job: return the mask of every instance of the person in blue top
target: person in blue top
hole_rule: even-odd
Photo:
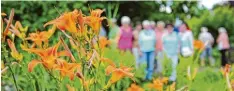
[[[144,20],[142,24],[144,29],[139,33],[139,37],[138,42],[139,44],[140,54],[142,58],[142,61],[146,61],[147,65],[147,70],[146,68],[147,72],[146,77],[145,79],[147,80],[151,80],[152,78],[153,71],[154,67],[155,51],[156,37],[154,30],[153,31],[150,27],[150,22],[148,20]]]
[[[166,55],[172,62],[172,71],[171,75],[169,79],[171,81],[175,81],[176,79],[176,67],[178,63],[178,59],[179,47],[179,39],[178,34],[174,31],[173,30],[173,25],[171,24],[167,24],[166,27],[167,32],[163,35],[162,39],[163,43],[163,51]]]

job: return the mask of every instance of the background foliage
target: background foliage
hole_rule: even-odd
[[[137,21],[141,21],[147,19],[157,21],[161,20],[167,23],[171,23],[175,22],[176,17],[187,22],[192,30],[196,37],[200,31],[199,31],[202,26],[207,26],[212,34],[216,38],[218,33],[217,30],[221,26],[227,28],[230,38],[231,43],[234,41],[234,36],[233,38],[234,32],[234,11],[233,7],[226,4],[222,6],[218,5],[214,7],[214,9],[210,11],[204,7],[199,6],[197,1],[189,1],[173,2],[163,1],[159,2],[153,1],[142,2],[130,1],[121,1],[117,2],[105,1],[101,2],[95,1],[71,1],[67,2],[61,1],[49,1],[45,2],[39,1],[28,2],[24,1],[20,1],[12,3],[12,2],[3,1],[1,4],[3,8],[1,10],[2,12],[9,13],[11,8],[15,8],[15,15],[14,20],[18,20],[22,21],[23,25],[29,26],[29,31],[44,30],[42,25],[49,20],[53,19],[54,17],[58,17],[62,12],[71,11],[74,9],[81,9],[86,15],[89,11],[89,8],[93,9],[100,8],[107,10],[102,14],[109,17],[114,17],[109,15],[109,8],[113,13],[118,6],[119,6],[117,15],[115,16],[118,20],[118,24],[120,25],[120,17],[126,15],[131,17],[133,26]],[[167,13],[166,11],[160,11],[160,7],[164,6],[162,7],[171,6],[171,13]],[[183,6],[186,6],[188,10],[184,10]],[[102,24],[107,25],[106,20]],[[108,30],[107,26],[103,26],[107,29]]]

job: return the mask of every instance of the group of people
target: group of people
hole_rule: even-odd
[[[116,19],[112,19],[110,25],[110,31],[108,37],[111,42],[111,48],[117,48],[122,51],[131,51],[135,57],[136,63],[136,69],[145,61],[147,65],[146,72],[147,70],[145,80],[151,80],[154,72],[161,74],[162,70],[162,63],[165,56],[171,60],[172,64],[172,72],[169,78],[170,81],[176,81],[176,67],[178,63],[178,55],[180,54],[185,57],[189,57],[189,56],[193,55],[193,34],[186,23],[183,23],[178,26],[174,26],[173,24],[166,24],[162,21],[158,21],[156,24],[154,21],[145,20],[141,23],[137,23],[134,30],[131,26],[131,19],[127,16],[123,16],[121,19],[121,26],[119,27],[116,23]],[[205,48],[201,56],[201,60],[205,60],[205,57],[208,56],[211,61],[212,66],[214,64],[214,60],[212,56],[212,45],[214,42],[213,36],[209,33],[207,28],[201,27],[201,32],[199,36],[199,40],[200,40],[205,44]],[[220,34],[217,40],[218,46],[221,52],[222,56],[222,65],[225,65],[227,62],[225,55],[225,53],[229,47],[228,37],[225,28],[220,28],[219,30]],[[180,31],[174,31],[178,29]],[[203,61],[200,63],[204,64]]]

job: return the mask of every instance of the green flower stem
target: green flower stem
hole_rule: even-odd
[[[8,66],[12,75],[16,89],[18,91],[19,91],[18,88],[17,83],[15,78],[14,73],[11,67],[9,66]]]

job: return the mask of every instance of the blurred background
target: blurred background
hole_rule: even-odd
[[[35,29],[43,30],[43,25],[49,20],[55,19],[53,17],[58,17],[62,12],[71,11],[75,9],[81,9],[86,15],[89,11],[89,9],[94,9],[98,8],[106,10],[104,14],[103,12],[103,16],[107,16],[109,18],[113,18],[113,17],[117,19],[117,24],[120,25],[120,20],[121,16],[128,16],[131,18],[131,22],[132,26],[135,26],[136,22],[140,22],[146,19],[152,20],[156,22],[160,20],[166,23],[173,23],[183,21],[187,22],[193,33],[196,39],[200,31],[199,31],[202,26],[206,26],[214,37],[217,38],[218,32],[218,27],[226,27],[229,37],[230,43],[234,44],[234,1],[211,0],[191,1],[176,1],[168,0],[166,1],[157,0],[153,1],[111,1],[72,1],[68,2],[58,1],[46,1],[48,2],[40,1],[25,2],[23,1],[17,3],[13,2],[9,2],[5,1],[1,2],[2,7],[1,11],[9,14],[11,9],[11,8],[15,8],[15,15],[14,20],[20,20],[24,25],[29,26],[29,32],[35,31]],[[106,21],[104,21],[103,24],[106,31],[109,32]]]

